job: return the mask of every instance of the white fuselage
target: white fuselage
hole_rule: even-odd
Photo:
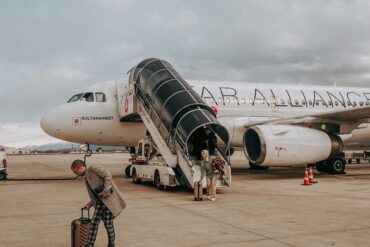
[[[313,113],[325,112],[348,108],[367,106],[370,102],[370,89],[364,88],[325,86],[282,85],[255,83],[229,82],[187,81],[204,100],[207,104],[216,108],[218,119],[229,131],[231,146],[242,147],[242,140],[245,129],[244,125],[252,121],[293,117]],[[60,139],[72,142],[114,146],[135,146],[141,138],[145,136],[146,128],[142,122],[120,122],[119,109],[119,94],[116,88],[123,88],[127,81],[117,80],[98,83],[79,93],[95,93],[104,93],[105,101],[97,102],[96,98],[92,102],[79,100],[61,105],[51,110],[45,114],[41,121],[41,128],[50,135]],[[348,142],[370,140],[370,129],[368,124],[361,124],[360,128],[354,130],[344,141]]]

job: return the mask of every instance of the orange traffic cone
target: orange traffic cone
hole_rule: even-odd
[[[310,166],[309,171],[309,183],[317,183],[317,181],[314,181],[313,173],[312,168],[312,166]]]
[[[311,185],[309,181],[308,175],[308,171],[307,166],[305,170],[304,180],[302,185],[308,186],[306,185]]]

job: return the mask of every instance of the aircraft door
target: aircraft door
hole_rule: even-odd
[[[134,86],[133,84],[123,80],[116,80],[118,108],[121,121],[135,121],[137,118],[137,113],[136,98],[134,92]]]

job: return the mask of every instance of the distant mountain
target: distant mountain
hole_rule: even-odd
[[[52,151],[57,152],[72,151],[76,151],[80,150],[81,144],[62,141],[51,137],[39,139],[25,141],[21,142],[7,144],[6,146],[24,150],[27,151],[34,151],[41,152]],[[96,151],[97,149],[105,151],[126,150],[124,147],[106,146],[101,146],[91,145],[90,148],[92,151]]]
[[[50,137],[46,137],[44,138],[29,140],[18,142],[6,144],[6,146],[20,149],[24,149],[27,147],[36,147],[45,145],[58,144],[62,143],[66,143],[66,142],[59,140],[55,138]]]

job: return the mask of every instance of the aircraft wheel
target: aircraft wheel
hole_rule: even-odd
[[[317,163],[316,164],[316,170],[319,172],[325,172],[325,163],[323,162],[319,162]]]
[[[342,158],[335,158],[330,161],[330,172],[333,174],[343,174],[345,170],[345,160]]]
[[[0,172],[0,180],[2,180],[6,179],[6,176],[4,172]]]
[[[137,175],[136,169],[134,167],[132,174],[133,172],[132,176],[133,180],[133,183],[138,184],[142,183],[141,182],[141,179],[138,178]]]
[[[269,169],[269,166],[261,166],[253,164],[254,163],[249,162],[250,169],[253,170],[265,170]]]
[[[131,176],[130,172],[131,168],[132,165],[128,165],[125,169],[125,176],[128,178],[132,177]]]

